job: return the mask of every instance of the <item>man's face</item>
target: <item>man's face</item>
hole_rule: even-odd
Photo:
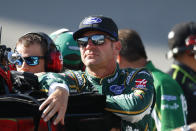
[[[105,38],[104,43],[105,44],[99,45],[95,45],[93,44],[91,39],[90,38],[86,47],[84,47],[80,46],[81,57],[83,62],[87,67],[94,66],[98,67],[103,66],[108,66],[109,63],[115,61],[116,53],[116,46],[114,41],[112,42],[109,38]],[[90,36],[99,34],[108,36],[106,35],[108,34],[98,31],[91,31],[84,33],[83,37],[84,36]]]
[[[43,52],[42,54],[41,46],[38,44],[35,43],[27,47],[24,46],[24,44],[18,44],[16,48],[16,49],[18,52],[19,53],[23,56],[22,57],[38,56],[44,56]],[[45,66],[43,65],[45,65],[44,61],[46,60],[43,59],[39,59],[39,64],[37,65],[32,66],[28,65],[24,60],[21,66],[16,65],[18,66],[16,66],[17,71],[24,72],[30,72],[35,73],[44,72],[45,70]]]

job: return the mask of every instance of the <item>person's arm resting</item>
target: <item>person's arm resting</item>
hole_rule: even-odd
[[[110,96],[108,95],[106,100],[107,105],[105,109],[114,113],[122,118],[123,119],[132,122],[132,123],[140,121],[146,115],[151,113],[151,109],[153,104],[154,92],[153,77],[152,79],[151,75],[144,71],[140,72],[142,73],[139,72],[127,87],[125,87],[126,92],[123,94],[114,96]]]

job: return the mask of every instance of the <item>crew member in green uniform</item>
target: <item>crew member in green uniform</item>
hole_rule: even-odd
[[[147,69],[152,72],[153,80],[154,78],[154,84],[156,92],[156,102],[155,107],[153,111],[153,116],[155,120],[157,130],[162,131],[171,131],[171,130],[184,125],[186,124],[186,113],[187,115],[186,102],[185,97],[181,88],[178,83],[174,80],[167,74],[158,69],[153,65],[152,61],[148,61],[148,57],[147,57],[145,49],[141,39],[139,35],[135,30],[127,29],[123,29],[119,30],[119,39],[122,43],[122,47],[120,52],[117,58],[120,68],[129,68],[127,67],[138,68],[144,67]]]
[[[47,121],[55,114],[60,105],[63,111],[65,111],[67,107],[68,94],[71,93],[89,91],[96,91],[102,94],[106,95],[106,105],[105,110],[112,112],[117,115],[121,117],[122,121],[122,131],[130,131],[134,130],[143,131],[147,131],[152,130],[152,121],[151,112],[153,108],[155,99],[154,98],[154,92],[153,79],[151,75],[147,70],[143,69],[123,69],[121,70],[116,62],[116,58],[121,48],[121,44],[118,39],[118,29],[116,25],[112,19],[107,17],[101,16],[90,16],[83,19],[79,26],[79,30],[76,31],[73,35],[74,39],[78,42],[80,48],[81,56],[82,60],[86,67],[85,72],[77,71],[70,71],[66,72],[62,75],[53,73],[43,75],[39,78],[41,86],[49,89],[49,94],[51,94],[45,102],[40,106],[40,110],[43,110],[46,106],[46,108],[43,112],[42,117]],[[61,105],[56,100],[62,101]],[[57,117],[60,115],[58,113]]]
[[[75,70],[84,70],[84,66],[81,60],[80,51],[77,43],[73,38],[73,32],[72,32],[65,28],[60,28],[62,29],[57,30],[50,34],[50,36],[61,53],[63,57],[63,70],[61,71],[64,71],[68,69]]]

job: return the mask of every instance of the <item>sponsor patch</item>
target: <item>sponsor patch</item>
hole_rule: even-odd
[[[110,91],[114,93],[115,95],[119,95],[122,94],[123,90],[125,89],[124,85],[118,86],[120,85],[113,85],[109,87]]]
[[[174,105],[164,104],[166,105],[161,105],[161,109],[164,110],[166,109],[175,110],[179,108],[179,105],[176,103],[172,104]]]
[[[133,128],[132,127],[128,125],[128,127],[127,125],[125,131],[139,131],[139,129]]]
[[[127,99],[132,99],[132,95],[130,94],[119,94],[121,95],[117,95],[113,96],[114,99],[119,100],[124,100],[126,96]]]
[[[132,77],[135,72],[136,71],[133,71],[127,76],[126,83],[128,85]]]
[[[102,21],[102,19],[95,17],[91,17],[86,19],[83,21],[83,23],[84,25],[93,24],[101,23]]]
[[[176,96],[168,95],[162,95],[161,98],[161,100],[172,101],[173,101],[177,100]]]
[[[76,72],[75,73],[75,74],[77,78],[79,85],[83,85],[83,80],[80,74]]]
[[[146,88],[146,86],[147,80],[143,79],[136,79],[135,83],[135,85],[136,83],[135,88]]]

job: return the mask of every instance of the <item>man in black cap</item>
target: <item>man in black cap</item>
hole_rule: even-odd
[[[71,71],[65,72],[62,76],[58,74],[46,74],[40,77],[40,82],[43,87],[50,88],[48,92],[55,92],[57,88],[61,88],[65,90],[65,94],[66,98],[60,98],[66,102],[63,102],[65,106],[63,110],[67,107],[68,94],[79,92],[97,92],[101,94],[106,95],[106,105],[105,110],[113,113],[118,116],[122,119],[121,126],[122,131],[141,130],[152,130],[152,121],[151,112],[154,106],[155,99],[154,98],[154,89],[153,80],[151,74],[147,70],[143,69],[125,69],[121,70],[116,62],[116,58],[121,48],[121,44],[118,38],[118,30],[117,26],[112,19],[107,17],[101,16],[90,16],[83,19],[79,26],[79,30],[78,30],[72,35],[77,42],[80,48],[81,56],[82,60],[86,67],[85,72],[77,71]],[[44,109],[48,105],[48,106],[43,113],[43,119],[44,117],[47,121],[53,113],[55,109],[55,103],[51,102],[51,98],[50,97],[41,105],[40,110]],[[59,97],[53,93],[54,94],[52,99]]]
[[[193,123],[191,122],[196,122],[196,102],[195,104],[196,98],[196,22],[188,22],[184,23],[176,24],[169,33],[168,36],[168,43],[170,50],[167,54],[167,58],[174,58],[174,62],[171,67],[169,73],[181,86],[185,95],[187,101],[188,111],[188,121],[187,119],[188,124]]]

